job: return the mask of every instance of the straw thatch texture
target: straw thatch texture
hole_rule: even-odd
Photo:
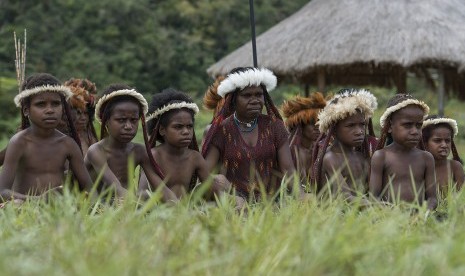
[[[257,37],[258,66],[269,68],[279,75],[291,75],[303,78],[308,78],[307,82],[314,82],[316,77],[314,73],[322,69],[328,78],[336,78],[340,82],[355,82],[349,74],[356,74],[360,83],[369,82],[382,85],[390,84],[385,75],[394,76],[400,67],[418,71],[419,67],[452,68],[457,73],[465,71],[465,1],[461,0],[313,0],[297,12]],[[250,66],[253,61],[250,41],[206,70],[212,76],[223,74],[238,66]]]

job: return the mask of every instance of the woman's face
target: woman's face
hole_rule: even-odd
[[[236,97],[236,114],[241,120],[250,121],[258,117],[262,112],[263,107],[264,103],[264,92],[261,86],[251,86],[243,89],[244,90],[239,91]]]

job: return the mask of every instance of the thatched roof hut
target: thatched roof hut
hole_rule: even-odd
[[[459,90],[465,88],[464,76],[465,68],[465,1],[459,0],[313,0],[297,12],[257,37],[258,65],[272,69],[278,75],[295,77],[303,83],[316,84],[320,87],[326,84],[355,85],[373,84],[383,86],[395,85],[400,90],[406,90],[406,72],[410,71],[428,79],[433,84],[428,68],[439,68],[444,74],[447,89]],[[212,76],[223,74],[238,66],[251,66],[252,60],[251,41],[212,65],[207,71]]]

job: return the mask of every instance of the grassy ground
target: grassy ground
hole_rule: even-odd
[[[339,200],[322,202],[312,199],[302,203],[287,197],[275,204],[267,202],[251,206],[247,215],[236,213],[231,203],[225,197],[217,206],[187,200],[174,207],[150,204],[138,207],[129,200],[117,207],[102,205],[94,208],[81,198],[66,195],[55,198],[52,203],[30,202],[20,207],[8,206],[0,213],[0,238],[2,242],[0,249],[0,268],[3,275],[226,275],[319,275],[323,274],[400,275],[433,275],[464,274],[463,257],[465,250],[465,215],[463,211],[464,194],[450,196],[449,208],[442,207],[442,222],[436,218],[437,214],[429,214],[423,209],[416,213],[410,212],[407,206],[392,208],[376,206],[361,210],[355,206],[349,206]]]

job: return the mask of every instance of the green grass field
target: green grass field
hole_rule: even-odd
[[[216,203],[206,203],[193,197],[184,200],[177,206],[160,205],[156,197],[144,205],[137,204],[135,198],[129,198],[119,205],[91,204],[84,197],[66,192],[63,196],[53,196],[49,202],[41,201],[27,202],[20,206],[9,204],[0,211],[0,270],[2,275],[286,275],[429,275],[463,275],[465,271],[465,196],[463,192],[448,195],[447,205],[443,200],[436,213],[428,213],[424,206],[402,206],[392,207],[372,206],[362,210],[355,204],[349,205],[341,200],[321,201],[313,197],[303,203],[285,195],[278,203],[264,202],[248,206],[247,214],[236,212],[230,198],[222,198]],[[463,103],[451,99],[446,106],[446,114],[458,120],[459,126],[463,126]],[[380,129],[378,120],[385,107],[385,102],[392,94],[380,89],[374,92],[380,100],[380,106],[374,117],[376,130]],[[196,119],[196,132],[200,142],[204,126],[209,122],[211,115],[203,111]],[[459,151],[463,156],[465,152],[465,137],[462,131],[457,140]],[[434,98],[428,96],[427,100],[435,113]],[[419,212],[411,212],[412,208],[418,208]],[[143,141],[140,135],[136,140]]]

